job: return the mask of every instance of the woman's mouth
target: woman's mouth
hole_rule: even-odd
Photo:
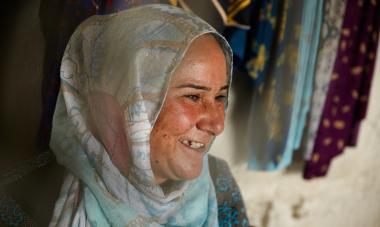
[[[200,142],[198,142],[191,140],[180,140],[180,142],[186,146],[187,146],[193,149],[200,149],[205,147],[205,144]]]

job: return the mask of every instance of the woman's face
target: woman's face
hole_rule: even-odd
[[[169,179],[172,180],[179,180],[192,179],[200,175],[202,168],[203,157],[208,150],[215,136],[219,135],[224,129],[225,106],[227,99],[227,93],[228,87],[226,62],[224,54],[220,46],[214,38],[210,35],[205,35],[198,38],[192,43],[172,77],[165,102],[153,129],[150,137],[151,155],[151,165],[158,184],[162,183]]]

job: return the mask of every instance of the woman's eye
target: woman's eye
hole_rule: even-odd
[[[198,101],[200,98],[200,96],[198,95],[185,95],[185,97],[193,101]]]
[[[225,95],[220,95],[216,97],[216,100],[222,102],[226,103],[227,101],[227,96]]]

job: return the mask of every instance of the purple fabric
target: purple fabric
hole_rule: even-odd
[[[355,145],[360,122],[365,116],[372,77],[376,53],[378,38],[380,18],[380,0],[348,0],[341,32],[338,51],[334,66],[322,115],[311,159],[306,162],[304,173],[305,179],[326,175],[329,166],[332,159],[343,152],[346,145]]]

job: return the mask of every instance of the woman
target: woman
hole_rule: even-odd
[[[214,138],[223,131],[224,117],[231,74],[231,51],[226,41],[213,28],[196,16],[166,5],[147,5],[110,15],[91,17],[79,26],[68,43],[61,65],[61,89],[54,118],[51,146],[59,162],[68,169],[50,226],[218,226],[218,210],[214,185],[210,177],[207,152]]]

